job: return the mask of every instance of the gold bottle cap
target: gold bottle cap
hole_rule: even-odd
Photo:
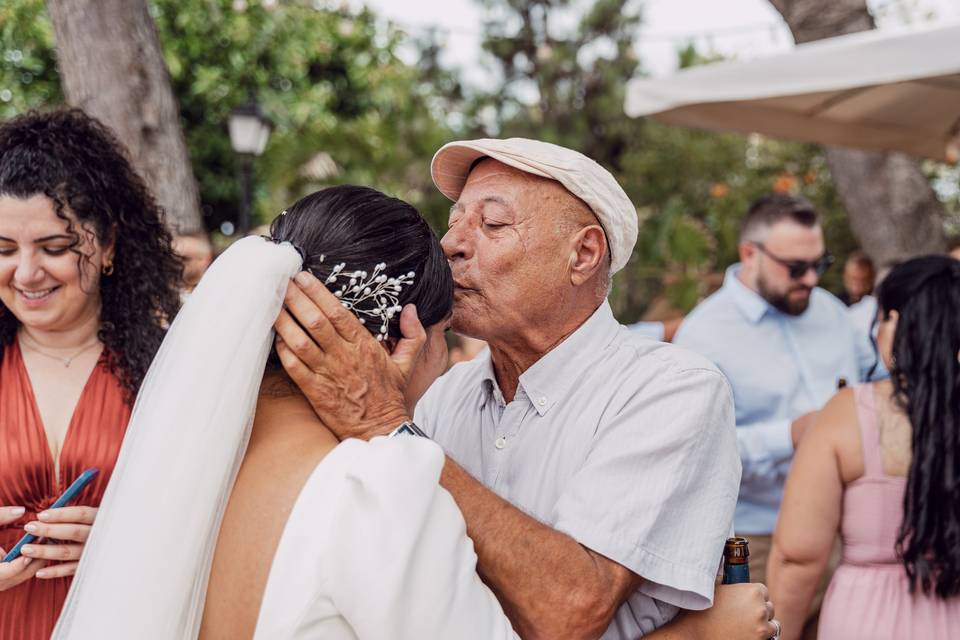
[[[727,539],[724,551],[724,558],[726,563],[731,564],[747,564],[749,556],[748,539],[741,537],[733,537]]]

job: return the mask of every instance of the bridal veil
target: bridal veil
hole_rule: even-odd
[[[195,638],[199,629],[209,571],[222,515],[247,444],[262,377],[272,342],[272,326],[280,310],[289,281],[301,268],[302,258],[292,245],[250,236],[235,243],[213,264],[172,325],[140,389],[122,449],[53,638],[61,639],[126,638],[167,640]]]

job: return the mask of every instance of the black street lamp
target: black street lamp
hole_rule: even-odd
[[[252,95],[247,103],[235,108],[230,114],[228,126],[232,149],[240,156],[239,177],[241,188],[241,199],[238,218],[237,229],[240,236],[246,235],[250,227],[252,176],[253,161],[255,157],[260,156],[265,148],[271,132],[271,124],[264,114],[260,106]]]

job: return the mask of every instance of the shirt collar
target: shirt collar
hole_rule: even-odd
[[[540,416],[545,415],[555,403],[567,396],[574,385],[579,384],[586,364],[606,349],[620,331],[620,326],[614,317],[608,301],[604,300],[591,316],[570,335],[553,349],[543,356],[520,376],[519,383]]]
[[[724,280],[723,289],[727,291],[742,314],[750,323],[757,324],[767,312],[773,310],[769,303],[758,294],[749,288],[737,277],[741,266],[740,262],[730,266],[726,271]]]
[[[482,350],[474,359],[481,372],[480,384],[482,393],[479,395],[478,406],[482,409],[489,399],[493,399],[498,402],[502,403],[503,398],[496,380],[493,368],[490,349],[489,347]]]
[[[585,362],[592,355],[600,353],[613,341],[621,326],[614,317],[608,301],[604,300],[594,313],[570,335],[520,375],[517,395],[525,394],[540,416],[545,415],[556,402],[566,396],[571,388],[580,381]],[[490,399],[503,401],[494,373],[490,348],[476,355],[477,365],[481,371],[481,387],[483,391],[478,399],[481,407]]]

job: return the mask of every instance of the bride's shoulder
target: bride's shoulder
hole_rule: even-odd
[[[367,441],[348,439],[340,443],[314,468],[301,493],[297,506],[322,503],[325,510],[343,508],[349,511],[357,509],[359,504],[389,505],[404,505],[404,508],[417,510],[416,504],[424,507],[433,501],[440,487],[439,482],[445,459],[443,451],[432,441],[414,436],[399,435],[394,437],[380,437]]]
[[[446,458],[441,448],[431,440],[410,435],[376,437],[368,441],[348,439],[340,443],[325,462],[336,468],[347,478],[371,485],[394,481],[401,476],[416,484],[437,484]]]

